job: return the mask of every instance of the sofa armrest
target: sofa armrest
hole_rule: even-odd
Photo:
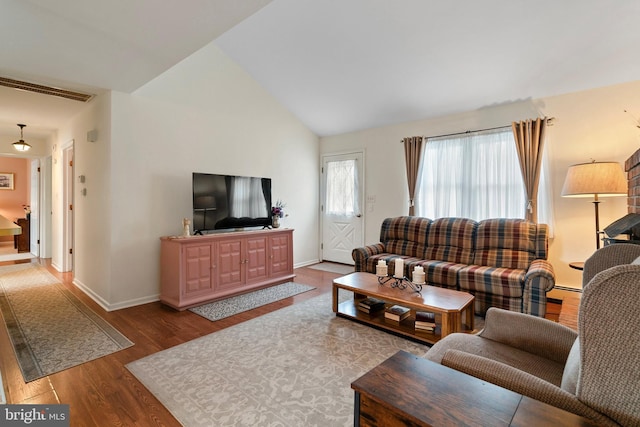
[[[615,422],[578,400],[576,396],[550,383],[535,376],[500,362],[462,351],[450,349],[445,352],[442,361],[443,365],[507,389],[595,421],[600,425],[617,425]]]
[[[366,261],[370,256],[379,254],[385,252],[385,245],[381,243],[370,245],[363,247],[353,249],[352,253],[352,257],[355,262],[355,272],[366,271]]]
[[[550,291],[555,286],[555,274],[552,265],[547,260],[539,259],[535,259],[530,265],[525,275],[525,286],[537,286],[546,292]]]
[[[555,287],[555,277],[553,267],[547,260],[541,259],[536,259],[530,265],[525,275],[523,294],[523,303],[522,312],[536,316],[544,317],[546,310],[546,293]]]
[[[560,363],[565,363],[569,353],[577,337],[577,332],[565,326],[543,318],[492,307],[486,312],[485,327],[479,334],[481,337],[505,344],[536,355],[542,356]]]

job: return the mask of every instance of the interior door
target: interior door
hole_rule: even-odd
[[[62,272],[73,271],[73,248],[74,238],[73,229],[74,217],[73,213],[74,179],[73,164],[74,152],[73,139],[63,147],[63,229],[63,248],[62,261],[63,259]]]
[[[38,159],[33,159],[30,164],[31,173],[30,184],[30,251],[34,256],[39,257],[40,225],[39,221],[40,217],[39,215],[40,211],[39,201],[40,191],[40,163]]]
[[[323,156],[322,175],[322,242],[321,251],[323,260],[337,262],[351,265],[355,264],[351,255],[353,249],[364,245],[363,237],[364,219],[362,210],[364,194],[363,187],[364,187],[363,152],[349,153]]]

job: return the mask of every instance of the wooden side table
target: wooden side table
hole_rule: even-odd
[[[378,426],[391,427],[459,425],[512,426],[550,425],[558,427],[565,426],[597,426],[590,420],[511,391],[406,352],[400,351],[352,383],[355,393],[354,426]]]
[[[568,264],[571,268],[582,271],[584,268],[584,262],[572,262]]]

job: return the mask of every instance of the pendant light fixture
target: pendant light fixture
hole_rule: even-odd
[[[23,152],[29,151],[28,150],[32,147],[24,141],[23,136],[23,128],[27,126],[24,124],[18,124],[16,125],[20,127],[21,136],[19,141],[13,143],[14,148],[18,151]]]

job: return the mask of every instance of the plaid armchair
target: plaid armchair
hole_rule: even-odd
[[[555,284],[553,269],[547,260],[548,228],[543,224],[535,224],[519,219],[491,219],[478,222],[464,218],[441,218],[433,220],[426,218],[405,216],[385,219],[381,226],[380,243],[354,249],[352,255],[355,262],[355,271],[375,272],[378,261],[383,258],[389,266],[390,271],[394,271],[396,258],[404,259],[405,276],[410,277],[416,264],[424,267],[427,284],[470,292],[475,296],[475,313],[482,315],[492,306],[543,317],[546,309],[546,294]]]

